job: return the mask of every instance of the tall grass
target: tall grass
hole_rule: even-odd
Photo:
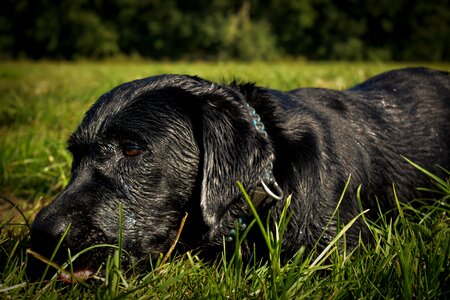
[[[361,241],[356,249],[345,249],[342,242],[345,237],[345,226],[324,251],[306,253],[302,248],[287,264],[281,264],[281,242],[288,220],[288,201],[280,221],[270,230],[268,225],[255,213],[257,221],[250,226],[258,226],[264,235],[270,255],[267,261],[243,261],[239,251],[246,232],[236,238],[236,249],[230,257],[225,251],[214,263],[204,262],[192,252],[172,257],[170,261],[165,262],[161,259],[141,274],[124,274],[120,267],[120,240],[114,255],[107,262],[104,277],[92,281],[60,285],[55,276],[51,281],[28,282],[24,273],[27,261],[22,244],[26,237],[19,236],[14,245],[2,226],[2,255],[6,257],[6,263],[1,274],[0,295],[16,298],[119,298],[143,299],[166,298],[227,298],[235,299],[256,298],[260,299],[345,298],[367,298],[444,299],[449,297],[450,245],[450,206],[445,199],[449,197],[450,184],[447,180],[444,186],[438,181],[435,191],[442,193],[442,198],[435,201],[425,200],[420,209],[398,202],[400,214],[395,220],[381,219],[368,225],[373,237],[373,244],[365,244]],[[49,272],[56,271],[50,267]]]
[[[259,228],[265,237],[269,257],[268,261],[243,261],[239,250],[246,231],[235,239],[236,249],[231,255],[225,251],[214,262],[204,262],[193,252],[171,255],[168,260],[160,259],[147,267],[146,271],[138,274],[121,270],[121,245],[103,245],[115,249],[115,254],[106,262],[105,275],[87,282],[80,281],[62,285],[56,278],[29,282],[24,272],[29,258],[25,252],[29,245],[28,229],[23,218],[12,205],[0,199],[0,298],[20,299],[91,298],[110,299],[209,298],[254,299],[327,298],[332,299],[351,298],[449,298],[450,274],[450,226],[449,213],[450,184],[448,178],[439,178],[416,166],[419,172],[425,172],[435,184],[433,195],[439,195],[438,199],[420,199],[420,206],[398,203],[399,215],[394,219],[381,218],[375,222],[365,221],[374,239],[372,244],[361,243],[356,249],[345,249],[345,226],[323,252],[300,250],[286,265],[281,263],[281,240],[289,218],[287,205],[280,223],[268,226],[266,220],[258,218],[251,226]],[[215,81],[230,80],[236,77],[274,88],[289,89],[301,86],[321,86],[340,89],[350,86],[374,74],[400,65],[282,62],[268,66],[262,63],[242,64],[227,63],[207,64],[135,62],[131,64],[119,63],[51,63],[7,62],[0,65],[0,194],[12,199],[30,220],[42,204],[40,199],[50,200],[67,183],[71,159],[65,150],[65,140],[80,120],[84,112],[99,95],[121,82],[158,73],[183,73],[199,75]],[[64,266],[56,266],[49,263],[48,274],[53,274],[63,267],[70,273],[70,263]],[[440,65],[440,69],[449,69],[447,65]],[[76,259],[78,254],[74,253],[71,259]]]

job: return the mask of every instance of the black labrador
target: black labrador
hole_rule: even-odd
[[[68,247],[72,254],[94,244],[117,244],[121,222],[125,262],[156,257],[168,250],[175,238],[185,211],[189,215],[177,245],[178,250],[203,249],[204,253],[215,254],[236,235],[236,223],[244,227],[252,220],[252,214],[238,186],[238,180],[253,198],[253,203],[262,219],[269,215],[274,221],[278,220],[288,195],[293,195],[289,210],[291,218],[284,236],[284,257],[289,258],[301,247],[325,246],[335,235],[339,226],[348,223],[364,209],[370,209],[368,216],[375,216],[379,210],[388,211],[394,208],[393,183],[400,201],[407,201],[419,196],[415,188],[429,185],[428,179],[406,161],[405,157],[434,172],[439,172],[435,165],[450,168],[450,82],[448,73],[424,68],[409,68],[384,73],[348,90],[340,91],[318,88],[304,88],[286,92],[257,87],[251,84],[220,85],[197,77],[178,75],[162,75],[125,83],[102,96],[86,114],[82,122],[69,139],[68,148],[73,155],[72,176],[69,184],[52,203],[38,214],[32,226],[32,249],[46,256],[50,255],[70,224],[56,260],[61,263]],[[111,248],[99,247],[82,256],[74,262],[76,275],[94,272],[111,252]],[[359,218],[345,235],[348,246],[357,245],[359,238],[368,235],[363,222]],[[262,249],[260,233],[254,227],[247,237],[242,249]],[[351,174],[350,182],[343,200],[337,210],[338,201]],[[355,195],[360,184],[363,209],[359,205]]]

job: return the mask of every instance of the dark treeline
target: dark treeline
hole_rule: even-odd
[[[0,58],[54,58],[58,59],[99,58],[122,55],[159,59],[269,59],[279,57],[303,57],[308,59],[395,60],[449,61],[450,56],[450,9],[448,0],[265,0],[258,1],[242,0],[62,0],[0,0]]]

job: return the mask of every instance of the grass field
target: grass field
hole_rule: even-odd
[[[218,259],[214,264],[203,263],[194,253],[171,257],[170,263],[157,262],[144,274],[123,274],[117,261],[112,260],[107,269],[107,276],[91,282],[63,285],[56,280],[29,282],[24,272],[27,262],[28,230],[19,208],[30,223],[37,211],[64,187],[69,180],[71,157],[65,149],[65,142],[91,104],[103,93],[125,81],[163,73],[179,73],[197,75],[216,81],[228,81],[236,79],[255,82],[259,85],[285,90],[309,86],[343,89],[385,70],[405,66],[407,64],[355,63],[308,63],[304,62],[256,63],[162,63],[137,61],[101,63],[81,62],[75,63],[35,62],[0,62],[0,195],[14,202],[15,206],[0,198],[0,299],[31,298],[98,298],[102,299],[119,298],[141,299],[216,298],[238,299],[319,298],[339,299],[344,298],[450,298],[450,204],[450,184],[448,178],[431,178],[442,195],[440,199],[428,200],[420,210],[402,204],[400,216],[390,223],[384,220],[369,224],[375,240],[374,245],[362,245],[353,251],[339,250],[338,243],[334,243],[323,253],[301,253],[287,265],[281,265],[277,253],[279,242],[272,238],[274,254],[269,262],[242,263],[237,252],[231,260]],[[450,64],[436,64],[430,66],[449,71]]]

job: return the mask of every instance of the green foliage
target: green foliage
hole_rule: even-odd
[[[231,59],[249,60],[278,58],[280,55],[312,59],[373,60],[393,60],[449,61],[449,49],[450,11],[447,0],[428,1],[424,0],[343,0],[338,2],[329,0],[277,0],[273,1],[237,0],[230,1],[218,0],[203,1],[169,0],[57,0],[2,0],[0,4],[0,57],[14,57],[71,59],[82,58],[101,58],[121,55],[138,56],[155,59]]]

